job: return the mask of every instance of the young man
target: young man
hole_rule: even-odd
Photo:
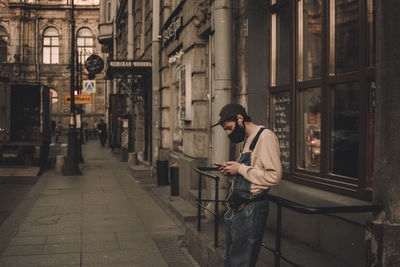
[[[220,111],[220,119],[214,126],[221,125],[228,136],[231,142],[236,143],[244,142],[241,147],[239,160],[225,162],[219,169],[223,175],[227,175],[233,177],[232,185],[227,198],[228,211],[225,215],[226,248],[224,262],[226,267],[239,267],[255,266],[257,261],[262,241],[264,229],[268,213],[268,202],[266,198],[266,194],[270,187],[277,185],[280,181],[282,176],[282,169],[280,159],[279,143],[275,134],[262,126],[254,124],[246,113],[245,109],[240,104],[227,104]]]

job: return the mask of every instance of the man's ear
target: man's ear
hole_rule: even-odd
[[[238,123],[243,123],[244,121],[244,119],[242,115],[241,114],[237,114],[236,116]]]

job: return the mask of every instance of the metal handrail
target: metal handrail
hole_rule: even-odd
[[[219,187],[219,176],[216,176],[209,173],[206,171],[215,171],[219,168],[211,167],[199,167],[194,170],[199,174],[198,193],[198,197],[195,201],[197,205],[198,210],[197,219],[197,229],[199,233],[201,230],[201,210],[202,208],[214,215],[214,247],[217,248],[218,246],[218,230],[219,212],[218,205],[219,199],[218,194],[219,190],[218,185]],[[202,176],[215,180],[215,199],[207,200],[201,198],[202,186]],[[203,206],[203,202],[210,202],[214,200],[215,207],[215,211],[211,210],[204,205]]]
[[[382,204],[374,205],[364,205],[342,206],[313,207],[303,205],[297,202],[293,201],[268,193],[267,198],[269,201],[274,202],[277,206],[277,215],[275,243],[275,249],[270,248],[264,243],[262,243],[262,246],[270,251],[274,254],[275,258],[275,267],[280,267],[280,259],[282,259],[293,266],[300,267],[301,265],[295,263],[282,255],[281,248],[282,214],[282,207],[292,210],[299,213],[308,214],[321,214],[344,213],[374,212],[382,211]]]

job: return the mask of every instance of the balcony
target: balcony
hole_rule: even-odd
[[[98,29],[99,27],[99,34],[98,39],[100,44],[105,45],[112,45],[113,41],[113,23],[111,22],[109,23],[105,23],[99,24]]]
[[[12,80],[16,80],[20,71],[20,64],[16,63],[0,63],[0,79]]]

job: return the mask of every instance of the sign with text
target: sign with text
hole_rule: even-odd
[[[76,95],[75,98],[75,104],[92,104],[92,95]],[[64,103],[66,104],[70,104],[71,99],[69,95],[64,95]]]

